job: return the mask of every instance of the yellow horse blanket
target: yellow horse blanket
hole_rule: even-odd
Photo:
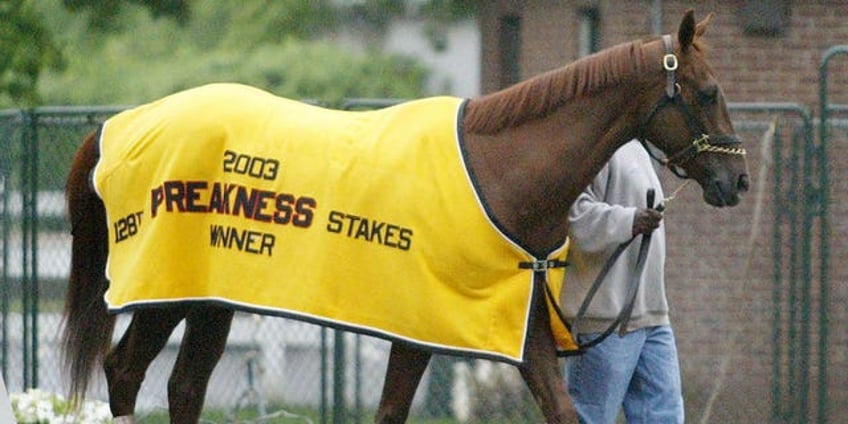
[[[567,243],[546,258],[534,258],[497,229],[482,206],[464,163],[458,130],[463,108],[462,98],[442,97],[418,100],[375,111],[334,111],[278,97],[254,88],[233,84],[213,84],[181,92],[113,116],[100,130],[100,158],[93,174],[94,187],[106,206],[110,239],[107,275],[111,284],[104,298],[113,313],[156,304],[191,301],[220,302],[242,310],[306,320],[391,339],[407,341],[433,350],[522,362],[531,307],[534,271],[520,268],[519,262],[565,261]],[[555,317],[553,330],[562,349],[576,349],[566,328]],[[556,268],[535,271],[545,273],[558,300],[564,270]]]

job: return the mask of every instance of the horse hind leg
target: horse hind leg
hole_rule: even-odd
[[[203,306],[192,308],[186,319],[186,328],[181,347],[168,384],[169,413],[172,424],[197,424],[202,409],[210,376],[224,351],[234,312],[230,309]]]
[[[170,334],[184,316],[184,311],[179,309],[144,309],[135,312],[128,328],[117,345],[105,356],[103,364],[108,386],[110,410],[115,418],[116,424],[131,424],[135,423],[134,412],[138,393],[148,367],[165,345]]]
[[[384,385],[376,417],[376,422],[382,424],[402,423],[406,422],[415,392],[431,357],[431,353],[400,343],[393,343],[391,349]]]

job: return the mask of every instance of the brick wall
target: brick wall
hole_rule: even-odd
[[[662,32],[675,33],[684,12],[690,8],[695,10],[697,21],[710,12],[716,13],[706,37],[711,50],[710,59],[730,101],[761,102],[796,102],[813,107],[818,103],[818,68],[823,54],[830,46],[848,43],[848,1],[817,1],[791,2],[783,33],[776,36],[745,34],[741,15],[743,1],[706,2],[702,1],[662,1]],[[596,7],[600,13],[600,40],[602,48],[651,35],[654,19],[652,15],[653,1],[613,1],[502,0],[484,3],[480,15],[483,45],[482,92],[490,92],[496,89],[497,18],[505,13],[522,16],[522,45],[521,68],[524,78],[561,66],[577,59],[577,38],[578,13],[582,7]],[[848,70],[844,63],[833,69],[832,86],[848,85]],[[838,103],[848,103],[848,88],[834,91]]]
[[[848,272],[840,265],[848,261],[848,248],[842,237],[848,230],[848,126],[835,127],[825,152],[828,158],[830,199],[828,208],[830,265],[826,270],[828,299],[821,303],[821,218],[805,222],[801,213],[793,220],[785,215],[777,222],[778,212],[800,207],[801,202],[776,204],[778,193],[791,200],[801,195],[802,174],[792,180],[792,170],[804,171],[804,160],[792,164],[792,133],[799,124],[797,113],[734,113],[734,121],[761,124],[751,127],[736,125],[748,151],[750,171],[756,179],[762,171],[767,178],[755,181],[752,191],[736,209],[713,209],[702,202],[700,189],[691,184],[670,207],[666,220],[669,252],[667,278],[684,375],[688,421],[727,422],[768,422],[774,405],[786,409],[785,402],[796,402],[785,395],[805,390],[797,384],[804,370],[809,371],[809,420],[817,419],[817,384],[822,378],[827,388],[826,422],[848,422],[848,378],[848,313],[843,305],[848,298]],[[833,45],[848,44],[848,1],[772,1],[769,7],[787,6],[782,31],[775,35],[750,34],[745,31],[744,1],[660,1],[662,33],[675,33],[685,10],[693,7],[698,21],[711,11],[716,14],[705,37],[710,47],[709,57],[729,102],[794,102],[819,118],[819,66],[826,50]],[[581,7],[597,7],[601,48],[653,34],[655,1],[612,1],[501,0],[483,3],[479,17],[482,33],[482,92],[497,90],[497,24],[499,14],[510,13],[521,16],[521,70],[523,79],[578,59],[577,29]],[[830,60],[829,98],[832,103],[848,104],[848,54]],[[777,164],[760,155],[764,126],[777,117],[781,154]],[[813,225],[809,259],[796,258],[789,252],[800,247],[801,239],[789,239],[791,231],[800,231],[807,222]],[[827,311],[826,375],[819,374],[818,347],[820,334],[819,311]],[[806,268],[813,276],[807,310],[799,287],[791,297],[790,288]],[[668,194],[680,183],[667,171],[662,177]],[[809,353],[788,337],[809,337]],[[773,403],[774,381],[784,397]],[[775,185],[775,171],[785,176],[780,188]],[[773,279],[777,268],[784,275],[780,281]],[[757,202],[756,190],[763,190],[762,202]],[[776,349],[780,349],[779,364],[774,363]],[[759,231],[751,243],[752,229]]]

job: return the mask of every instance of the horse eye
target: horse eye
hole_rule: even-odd
[[[703,105],[708,105],[715,104],[717,100],[718,96],[718,86],[713,86],[703,90],[698,91],[697,96],[698,102]]]

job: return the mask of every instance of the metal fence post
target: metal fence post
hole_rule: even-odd
[[[346,418],[344,393],[346,384],[345,375],[346,362],[345,359],[345,343],[344,339],[345,333],[340,330],[334,330],[334,337],[333,372],[333,423],[336,424],[344,423]]]
[[[321,340],[320,345],[320,399],[319,411],[320,419],[321,424],[327,424],[328,420],[328,395],[327,397],[329,381],[328,380],[328,349],[327,345],[328,329],[322,326],[320,329],[320,336]]]
[[[820,248],[821,252],[820,275],[821,280],[819,318],[820,333],[818,350],[819,356],[818,405],[818,423],[826,423],[827,415],[827,366],[828,362],[827,353],[827,348],[829,333],[827,307],[829,300],[829,278],[830,232],[828,215],[829,197],[829,173],[827,160],[828,130],[829,115],[831,106],[828,101],[828,91],[827,87],[828,75],[828,65],[831,59],[839,54],[848,54],[848,45],[837,45],[828,49],[823,55],[819,70],[820,119],[818,157],[820,193],[820,207],[819,211],[821,230]]]
[[[38,313],[39,291],[37,276],[37,174],[38,158],[37,125],[38,116],[32,110],[22,111],[24,124],[21,149],[22,153],[21,169],[22,201],[22,280],[21,287],[22,291],[23,309],[24,344],[23,349],[24,358],[23,383],[24,388],[38,388]]]
[[[2,364],[0,364],[0,373],[4,378],[8,377],[9,347],[8,339],[9,333],[8,323],[9,317],[11,279],[9,275],[9,264],[10,232],[11,220],[9,212],[11,187],[11,162],[3,152],[11,152],[12,124],[6,124],[3,128],[3,133],[0,139],[0,190],[2,190],[2,207],[2,214],[0,221],[2,228],[2,276],[0,276],[0,314],[2,314],[2,329],[0,329],[0,355],[2,355]],[[4,119],[12,121],[17,114],[5,113]]]

